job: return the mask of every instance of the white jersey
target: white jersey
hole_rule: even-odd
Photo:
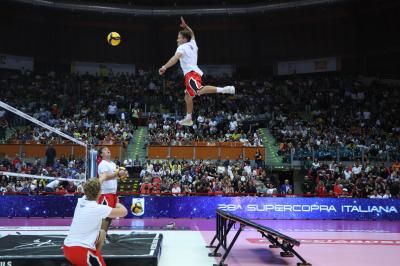
[[[180,53],[182,55],[180,59],[180,65],[185,76],[188,72],[192,71],[197,72],[202,77],[203,73],[197,65],[198,57],[198,47],[195,40],[192,38],[193,39],[189,42],[179,45],[176,51],[176,53]]]
[[[117,187],[118,183],[116,177],[115,179],[107,180],[102,183],[101,188],[101,194],[116,194],[117,190]],[[98,173],[99,177],[101,173],[107,173],[111,174],[115,172],[116,170],[116,165],[115,163],[110,161],[102,160],[98,166]]]
[[[60,180],[54,180],[45,186],[48,188],[56,189],[58,186],[60,182],[58,181]]]
[[[95,201],[90,201],[86,199],[86,196],[82,196],[84,197],[78,199],[78,202],[75,209],[73,219],[68,235],[64,241],[64,245],[69,247],[74,246],[79,246],[92,249],[95,249],[95,245],[100,232],[102,220],[110,215],[112,208],[108,206],[99,204]]]

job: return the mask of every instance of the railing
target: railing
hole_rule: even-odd
[[[183,192],[179,193],[165,192],[146,192],[125,191],[121,192],[117,192],[117,196],[189,196],[205,196],[228,197],[276,197],[285,198],[306,197],[311,198],[315,197],[322,198],[343,198],[340,196],[329,195],[305,194],[281,194],[255,193],[235,192],[231,193],[215,192],[207,192],[203,193],[199,192]],[[64,191],[60,192],[55,192],[37,191],[35,192],[4,192],[0,193],[0,195],[24,195],[28,196],[43,195],[75,196],[80,196],[84,194],[80,192],[68,192]],[[346,197],[351,199],[351,196]]]
[[[199,142],[195,142],[191,145],[183,146],[172,146],[152,145],[148,146],[148,158],[151,159],[171,159],[169,158],[192,160],[198,159],[205,160],[242,160],[246,158],[253,159],[258,150],[263,156],[265,153],[265,147],[248,147],[239,142],[217,143]]]
[[[24,157],[37,157],[41,158],[45,157],[46,150],[49,145],[43,144],[38,144],[32,143],[26,144],[0,144],[0,155],[7,155],[12,158],[14,158],[16,154],[20,155],[24,154]],[[51,146],[53,146],[57,153],[57,157],[61,155],[67,156],[72,155],[76,158],[84,158],[86,152],[85,147],[79,145],[69,144],[55,144]],[[110,150],[111,154],[116,157],[122,158],[124,150],[123,145],[106,145]]]

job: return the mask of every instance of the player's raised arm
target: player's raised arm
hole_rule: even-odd
[[[191,36],[191,37],[194,41],[195,37],[193,30],[186,24],[186,23],[183,18],[182,16],[181,18],[181,22],[180,26],[184,29],[185,29],[190,32]]]
[[[176,64],[179,60],[182,55],[182,54],[177,52],[177,53],[168,60],[168,62],[159,69],[159,74],[162,75],[166,72],[166,70]]]

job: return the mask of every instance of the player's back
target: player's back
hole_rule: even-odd
[[[95,248],[95,243],[98,236],[101,225],[101,221],[109,215],[112,209],[111,207],[103,205],[97,204],[96,201],[90,201],[86,199],[86,196],[78,199],[77,205],[75,209],[74,214],[73,220],[67,237],[64,242],[65,245],[70,246],[81,246],[93,249]]]

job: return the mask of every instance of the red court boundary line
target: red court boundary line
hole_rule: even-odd
[[[318,238],[303,238],[299,239],[297,238],[298,242],[299,240],[301,244],[315,244],[326,245],[330,244],[339,245],[357,245],[366,246],[370,245],[387,246],[400,246],[400,240],[374,239],[334,239],[330,238],[326,239]],[[252,244],[262,244],[269,243],[269,241],[263,238],[246,238],[247,241]],[[391,242],[389,243],[383,243],[385,242]]]

